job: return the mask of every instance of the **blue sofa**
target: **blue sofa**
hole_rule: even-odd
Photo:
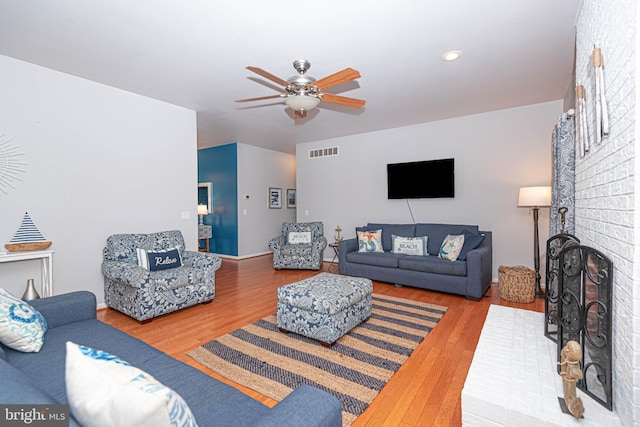
[[[479,231],[478,225],[420,223],[416,224],[399,224],[369,223],[365,228],[369,230],[382,229],[382,246],[385,253],[376,253],[358,252],[359,247],[357,238],[342,240],[339,245],[339,274],[368,278],[379,281],[462,295],[472,300],[479,300],[490,286],[492,278],[492,233],[488,231]],[[461,235],[464,230],[472,233],[485,235],[479,247],[468,252],[464,260],[449,261],[438,257],[440,246],[447,235]],[[392,253],[392,235],[407,237],[428,236],[427,245],[429,256],[418,256]]]
[[[186,402],[200,427],[217,426],[311,426],[342,427],[341,408],[338,399],[318,389],[307,386],[300,386],[274,407],[270,408],[226,384],[151,347],[143,342],[96,319],[96,298],[91,292],[82,291],[35,300],[30,303],[46,318],[48,326],[43,346],[38,353],[22,353],[0,344],[0,404],[68,404],[65,387],[65,342],[70,341],[115,354],[131,364],[145,371],[178,393]],[[77,426],[77,422],[72,417],[70,425]]]

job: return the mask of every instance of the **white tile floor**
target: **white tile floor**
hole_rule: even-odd
[[[585,410],[584,418],[578,421],[570,415],[562,414],[557,398],[563,396],[561,377],[557,373],[556,344],[544,336],[544,314],[527,310],[491,305],[462,393],[462,426],[516,426],[520,427],[563,426],[616,426],[621,425],[615,413],[611,412],[578,390],[578,396],[582,399]]]

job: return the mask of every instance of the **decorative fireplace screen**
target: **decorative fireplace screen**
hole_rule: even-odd
[[[579,238],[567,233],[562,233],[549,238],[546,245],[546,262],[545,321],[545,327],[544,334],[553,341],[557,343],[558,316],[559,283],[562,272],[560,261],[560,254],[563,249],[570,245],[579,245]]]
[[[592,248],[567,241],[560,250],[558,262],[561,269],[558,285],[557,312],[557,324],[558,362],[562,348],[571,340],[577,341],[582,347],[583,358],[581,364],[583,379],[577,381],[577,387],[611,411],[612,409],[612,314],[611,310],[612,278],[612,262],[600,252]]]

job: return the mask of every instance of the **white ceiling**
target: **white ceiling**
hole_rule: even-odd
[[[1,0],[0,5],[0,53],[198,111],[198,144],[199,148],[239,142],[294,154],[295,144],[561,99],[565,96],[571,81],[574,56],[575,18],[580,0],[326,0],[317,2],[282,0]],[[323,103],[305,119],[293,121],[292,113],[280,99],[249,103],[235,103],[236,99],[273,95],[281,88],[244,68],[251,64],[284,79],[296,74],[291,62],[302,57],[312,62],[308,74],[318,79],[348,67],[357,69],[362,78],[327,90],[344,96],[364,99],[368,102],[362,110]],[[457,62],[445,63],[439,58],[448,50],[461,50],[464,54]]]

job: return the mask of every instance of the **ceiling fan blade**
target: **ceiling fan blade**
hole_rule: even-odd
[[[279,94],[275,95],[274,95],[259,97],[244,99],[237,100],[234,102],[246,102],[257,101],[261,100],[272,99],[280,97],[282,97],[285,95]]]
[[[290,84],[286,81],[262,69],[257,67],[248,66],[245,68],[259,75],[280,85],[285,87],[289,85]]]
[[[361,77],[360,73],[356,70],[351,68],[347,68],[343,70],[321,79],[312,84],[318,87],[319,90],[324,90],[331,87],[336,86]]]
[[[326,102],[334,104],[341,105],[354,108],[360,108],[365,105],[366,101],[361,99],[351,98],[333,94],[327,93],[322,93],[322,102]]]

